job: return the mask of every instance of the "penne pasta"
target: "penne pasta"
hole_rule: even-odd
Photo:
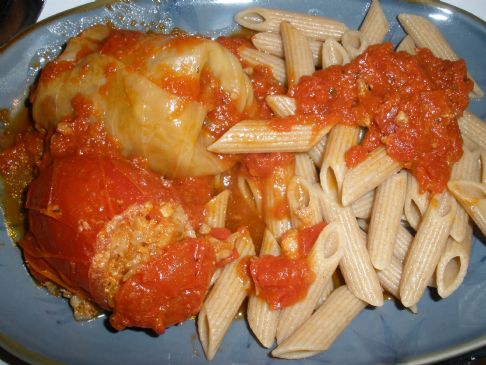
[[[296,110],[296,103],[294,98],[283,95],[270,95],[265,98],[267,104],[276,115],[280,117],[284,117],[294,115]]]
[[[272,346],[275,339],[280,311],[276,310],[271,310],[269,306],[265,300],[255,295],[251,295],[248,302],[247,313],[247,321],[252,331],[256,337],[264,347],[268,348]],[[272,255],[276,256],[280,255],[280,247],[270,231],[266,228],[263,238],[259,256],[268,255]]]
[[[405,198],[407,179],[407,175],[405,171],[394,174],[377,187],[371,215],[371,219],[368,232],[368,251],[374,267],[379,270],[383,270],[387,268],[392,258],[395,243],[400,224]]]
[[[199,313],[197,323],[199,337],[204,351],[208,360],[213,359],[233,319],[246,296],[250,285],[249,280],[242,280],[239,271],[239,265],[242,259],[249,255],[255,255],[253,243],[249,234],[248,230],[244,229],[233,235],[230,239],[235,240],[235,246],[239,254],[239,258],[226,266],[206,298]]]
[[[285,58],[287,77],[287,82],[289,87],[296,86],[301,77],[307,75],[311,75],[315,70],[312,53],[307,37],[300,31],[294,27],[289,23],[285,21],[281,23],[280,29]]]
[[[466,275],[469,263],[473,236],[472,233],[472,227],[469,223],[464,239],[460,243],[449,237],[445,250],[440,259],[436,269],[436,281],[438,294],[443,298],[445,298],[452,294],[462,283]]]
[[[486,183],[486,151],[482,150],[480,152],[481,170],[481,180],[480,178],[481,183]]]
[[[306,152],[320,140],[325,135],[330,131],[331,126],[326,126],[320,129],[315,126],[308,124],[296,124],[285,130],[272,128],[271,120],[246,120],[236,124],[224,134],[218,140],[208,147],[209,151],[217,153],[254,153],[277,152]]]
[[[407,189],[405,199],[404,209],[404,213],[405,217],[409,224],[412,228],[417,229],[422,217],[426,210],[429,204],[430,196],[429,192],[421,193],[420,192],[418,183],[416,179],[411,173],[407,172],[408,179],[407,180]]]
[[[326,135],[320,139],[307,153],[314,163],[316,167],[321,167],[323,160],[324,152],[327,140],[327,135]]]
[[[259,50],[281,58],[285,57],[284,56],[284,51],[282,41],[280,34],[269,32],[261,32],[252,36],[251,39],[254,46]],[[323,43],[312,39],[308,39],[309,44],[312,54],[313,62],[315,66],[321,66],[320,54],[322,47]]]
[[[400,262],[404,261],[409,250],[410,245],[414,237],[406,228],[401,225],[398,230],[396,239],[393,252],[393,256],[397,258]]]
[[[465,111],[462,116],[458,121],[459,127],[462,135],[473,142],[481,148],[481,149],[486,150],[486,124],[478,117],[472,113]]]
[[[471,151],[467,148],[463,148],[463,155],[459,161],[455,163],[452,169],[450,181],[460,180],[479,181],[479,172],[480,168],[479,163],[479,150]],[[469,222],[469,218],[465,210],[460,206],[458,206],[456,214],[450,234],[453,239],[459,242],[464,240]]]
[[[410,35],[406,35],[398,45],[396,48],[396,51],[403,51],[408,53],[411,55],[415,55],[416,53],[416,45],[413,39]]]
[[[437,57],[452,61],[460,59],[450,46],[437,27],[431,22],[425,18],[417,15],[409,14],[400,14],[397,18],[407,34],[411,36],[418,47],[427,48]],[[477,83],[473,79],[474,83],[474,88],[471,96],[479,98],[485,95]]]
[[[323,69],[329,67],[333,65],[342,65],[346,64],[350,62],[350,57],[348,53],[344,47],[340,43],[333,39],[329,39],[324,42],[322,48],[322,52],[321,56]]]
[[[370,43],[364,34],[359,31],[349,30],[344,33],[341,41],[342,45],[346,51],[349,56],[351,60],[355,58],[365,51],[368,47]]]
[[[331,278],[332,279],[328,280],[324,287],[318,302],[316,306],[316,309],[321,306],[333,291],[335,289],[333,279]]]
[[[483,234],[486,234],[486,185],[477,182],[460,180],[462,181],[451,181],[447,184],[449,190],[467,213],[474,221]]]
[[[318,178],[316,168],[313,162],[307,153],[295,153],[295,174],[303,178],[307,181],[311,183],[318,183]]]
[[[287,83],[286,68],[285,61],[278,57],[264,53],[254,49],[247,47],[243,47],[239,49],[239,54],[241,58],[251,66],[263,65],[267,65],[272,71],[273,75],[277,81],[284,85]]]
[[[389,30],[389,24],[385,16],[380,4],[378,0],[372,0],[371,4],[363,21],[359,29],[359,30],[366,38],[370,44],[376,44],[384,42],[385,36]]]
[[[292,224],[292,227],[299,229],[312,226],[322,222],[322,217],[317,196],[311,182],[306,181],[303,177],[294,176],[288,185],[287,190],[287,196]]]
[[[321,307],[288,338],[272,351],[272,355],[279,358],[294,359],[309,357],[328,349],[340,334],[365,307],[366,303],[355,297],[351,291],[345,286],[341,286],[332,292],[331,294]]]
[[[456,203],[452,197],[446,192],[436,195],[432,198],[415,237],[412,242],[405,261],[400,286],[400,297],[402,302],[405,307],[410,307],[416,304],[422,296],[444,250],[454,217],[456,210]]]
[[[205,206],[205,222],[209,227],[214,228],[220,228],[225,227],[226,214],[227,210],[228,201],[231,194],[230,190],[224,190],[215,197],[208,202]]]
[[[376,189],[367,193],[360,198],[355,201],[351,206],[353,212],[356,218],[364,219],[368,220],[371,216],[371,213],[373,205],[375,194]]]
[[[352,127],[338,124],[330,132],[327,140],[323,158],[323,163],[320,172],[320,181],[333,181],[336,185],[338,191],[340,192],[347,169],[345,159],[345,152],[351,147],[357,144],[360,130],[359,127]],[[328,184],[322,184],[323,188]]]
[[[237,182],[238,188],[242,196],[246,201],[249,206],[254,206],[259,214],[262,215],[263,213],[263,193],[260,186],[250,177],[239,174],[237,178]]]
[[[342,204],[346,207],[379,185],[389,177],[401,169],[401,165],[397,162],[387,155],[386,151],[383,147],[379,147],[369,154],[367,158],[355,167],[347,171],[342,184]]]
[[[324,220],[329,223],[336,221],[342,223],[344,238],[344,253],[340,263],[341,272],[349,289],[359,298],[374,306],[381,306],[383,303],[383,297],[381,288],[375,271],[371,263],[366,247],[366,242],[350,207],[342,207],[337,200],[337,192],[335,187],[329,186],[326,181],[321,180],[321,184],[327,184],[324,190],[316,187]]]
[[[308,257],[308,261],[311,269],[315,275],[315,279],[310,287],[306,297],[302,300],[289,307],[283,309],[280,316],[277,331],[277,343],[280,343],[290,336],[298,327],[310,317],[332,275],[336,269],[343,254],[343,241],[340,224],[335,222],[326,226],[319,235]]]
[[[264,32],[269,31],[279,33],[281,22],[288,22],[298,29],[305,33],[307,37],[319,40],[324,40],[330,38],[340,39],[343,33],[347,30],[347,26],[341,22],[329,18],[314,16],[277,9],[259,8],[248,8],[238,13],[235,17],[235,21],[244,27],[258,31]]]

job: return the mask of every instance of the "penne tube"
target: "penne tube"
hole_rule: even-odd
[[[204,351],[208,360],[213,359],[217,351],[220,346],[224,336],[233,320],[247,294],[250,287],[250,280],[242,280],[239,267],[241,261],[248,255],[255,255],[253,243],[247,229],[243,229],[236,233],[230,239],[235,239],[235,246],[239,254],[239,258],[226,266],[206,298],[199,313],[197,322],[199,337]]]
[[[316,309],[322,305],[329,296],[334,290],[335,289],[333,279],[331,278],[332,279],[328,280],[324,287],[318,302],[316,306]]]
[[[386,152],[385,148],[379,147],[370,153],[366,159],[355,167],[347,171],[342,184],[342,204],[346,207],[379,185],[389,177],[401,169],[401,165],[390,157]]]
[[[392,259],[393,251],[399,228],[405,199],[407,176],[406,172],[404,170],[393,175],[377,187],[373,205],[368,233],[368,249],[370,257],[374,267],[379,270],[385,270]]]
[[[368,220],[371,216],[371,213],[376,189],[367,193],[360,198],[355,201],[351,206],[353,212],[356,218],[364,219]]]
[[[305,33],[307,37],[319,40],[324,40],[331,38],[340,39],[347,27],[344,23],[328,18],[303,14],[277,9],[260,8],[257,7],[253,8],[249,8],[239,12],[235,17],[235,21],[243,27],[262,32],[268,31],[278,33],[280,29],[280,24],[285,21],[290,23],[296,28]]]
[[[239,174],[237,178],[237,185],[240,192],[242,196],[245,200],[249,206],[254,206],[257,212],[262,216],[263,210],[263,193],[259,185],[255,181],[255,180],[250,177]]]
[[[289,165],[276,167],[270,177],[265,178],[264,183],[264,192],[263,215],[265,223],[267,227],[277,240],[279,240],[283,234],[291,228],[291,221],[287,198],[287,192],[288,186],[294,175],[295,168],[293,164],[287,164]]]
[[[472,233],[472,226],[468,224],[468,228],[464,238],[460,243],[451,238],[448,241],[445,250],[440,259],[436,269],[436,281],[438,294],[443,298],[445,298],[452,294],[462,283],[466,275],[469,263],[473,236]]]
[[[417,229],[422,217],[426,210],[429,204],[430,196],[429,192],[420,193],[419,185],[415,177],[411,173],[407,172],[408,177],[407,182],[407,189],[405,199],[404,210],[404,214],[410,226],[416,230]]]
[[[376,44],[384,42],[385,36],[389,30],[389,24],[385,16],[380,4],[378,0],[372,0],[371,4],[363,21],[359,29],[359,30],[366,38],[370,44]]]
[[[448,189],[467,213],[474,221],[483,234],[486,234],[486,184],[481,184],[477,182],[461,180],[456,181],[450,181],[448,184]]]
[[[446,192],[439,195],[435,195],[432,199],[415,236],[412,242],[405,261],[400,286],[400,297],[402,302],[405,307],[410,307],[416,304],[422,296],[444,250],[454,217],[456,210],[456,201]]]
[[[405,260],[407,254],[411,243],[414,237],[406,228],[400,225],[398,230],[396,239],[393,252],[393,256],[401,262]]]
[[[280,311],[276,310],[271,310],[269,306],[265,300],[255,295],[251,295],[248,302],[247,313],[247,318],[249,326],[256,337],[264,347],[268,348],[272,346],[275,339]],[[280,255],[280,248],[277,242],[269,230],[265,229],[259,256],[268,255],[272,255],[276,256]]]
[[[364,34],[359,31],[353,30],[349,30],[344,33],[341,41],[342,45],[346,51],[349,56],[351,60],[355,58],[364,52],[368,47],[370,43]]]
[[[481,177],[480,179],[481,183],[485,183],[486,181],[486,151],[482,150],[480,152],[481,170]]]
[[[355,297],[351,291],[345,286],[341,286],[335,290],[318,310],[288,338],[272,351],[272,355],[279,358],[296,359],[313,356],[328,349],[340,334],[365,307],[366,303]]]
[[[409,14],[401,14],[397,17],[405,32],[411,36],[418,47],[427,48],[437,57],[448,60],[454,61],[460,59],[453,50],[447,41],[436,26],[426,18],[417,15]],[[472,96],[479,98],[485,95],[477,83],[473,80],[474,84],[474,88],[472,92]],[[467,76],[472,79],[470,75]]]
[[[290,215],[292,223],[292,227],[299,229],[312,226],[322,222],[322,216],[317,196],[315,190],[312,186],[312,183],[307,181],[301,177],[295,176],[290,181],[287,188],[287,197],[290,211]]]
[[[337,191],[341,191],[342,184],[347,170],[345,159],[345,152],[351,147],[357,144],[360,131],[360,127],[349,126],[337,124],[330,132],[327,140],[323,158],[323,162],[320,171],[320,181],[333,181],[336,185]],[[326,183],[322,186],[325,187]]]
[[[340,43],[333,39],[329,39],[324,42],[322,49],[322,56],[321,54],[323,68],[329,67],[333,65],[344,65],[350,62],[350,57],[348,53],[345,49]]]
[[[411,55],[415,55],[416,53],[416,45],[413,39],[410,35],[406,35],[398,45],[396,48],[396,52],[403,51],[408,53]]]
[[[371,263],[366,247],[366,241],[365,236],[359,227],[356,219],[350,207],[343,207],[338,203],[336,187],[334,187],[326,181],[321,180],[321,184],[329,185],[323,189],[316,188],[318,195],[324,220],[329,223],[335,221],[340,222],[343,228],[344,246],[344,253],[340,263],[341,272],[349,289],[359,298],[372,305],[380,307],[383,303],[383,297],[381,288],[375,271]]]
[[[284,56],[284,51],[282,41],[280,34],[269,32],[261,32],[252,36],[251,39],[254,46],[259,50],[281,58],[285,57]],[[312,54],[313,62],[315,66],[321,66],[320,54],[322,47],[323,43],[312,39],[308,40]]]
[[[402,262],[395,257],[392,257],[389,264],[386,269],[377,271],[377,273],[380,283],[385,290],[397,299],[400,300],[399,291],[400,280],[402,275]],[[415,305],[409,308],[413,313],[417,313],[417,309]]]
[[[459,161],[452,167],[451,177],[450,181],[460,180],[479,181],[479,172],[480,168],[479,163],[479,150],[471,151],[467,148],[463,148],[463,155]],[[452,228],[450,234],[453,239],[459,242],[464,240],[469,222],[469,217],[466,211],[460,206],[458,206]]]
[[[242,60],[246,62],[251,66],[262,65],[267,65],[272,71],[273,75],[277,81],[284,85],[287,83],[286,68],[285,61],[278,57],[264,53],[254,49],[247,47],[241,47],[238,52]]]
[[[270,95],[265,98],[267,104],[276,115],[280,117],[284,117],[294,115],[296,110],[296,103],[294,98],[283,95]]]
[[[318,183],[318,178],[316,168],[313,162],[307,153],[295,153],[295,174],[301,177],[307,181],[311,183]]]
[[[214,228],[220,228],[225,227],[226,214],[227,210],[228,201],[231,194],[230,190],[224,190],[216,196],[209,201],[205,206],[205,222],[209,227]]]
[[[481,149],[486,150],[486,124],[478,117],[472,113],[465,111],[462,116],[458,121],[459,127],[462,135],[473,142],[481,148]]]
[[[315,70],[312,52],[307,38],[304,34],[289,23],[285,21],[281,23],[280,29],[285,58],[287,77],[287,82],[289,87],[296,86],[299,80],[302,76],[311,75]]]
[[[343,254],[343,241],[340,224],[335,222],[326,226],[319,235],[308,257],[308,261],[311,269],[315,275],[315,280],[311,285],[305,298],[291,306],[283,309],[280,316],[276,335],[278,344],[290,336],[298,327],[310,317],[318,302],[327,283],[332,279],[332,275],[336,269]]]
[[[312,147],[307,153],[317,167],[321,167],[323,160],[324,152],[327,140],[327,135],[326,135],[320,139],[317,144]]]
[[[244,120],[231,127],[227,132],[211,145],[207,149],[212,152],[219,153],[254,153],[277,152],[306,152],[310,149],[325,135],[329,132],[332,126],[325,126],[319,129],[315,125],[307,124],[296,124],[287,129],[279,129],[272,127],[272,122],[268,120]]]

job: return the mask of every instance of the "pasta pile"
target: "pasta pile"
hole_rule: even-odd
[[[208,148],[211,152],[232,154],[274,152],[293,152],[296,166],[277,167],[277,172],[261,186],[254,185],[251,180],[238,182],[241,192],[261,213],[267,226],[259,255],[278,255],[283,251],[292,253],[292,237],[284,233],[290,229],[302,229],[324,221],[329,223],[321,232],[308,257],[311,268],[316,276],[304,300],[282,310],[272,310],[264,300],[253,293],[249,295],[247,319],[252,331],[263,346],[272,347],[276,338],[278,346],[270,353],[275,357],[293,359],[308,357],[327,350],[347,325],[368,305],[379,306],[383,305],[383,289],[413,312],[417,311],[417,304],[428,286],[436,287],[440,296],[444,298],[452,294],[465,277],[471,252],[472,230],[471,217],[486,235],[486,176],[484,167],[480,177],[481,164],[486,163],[486,125],[471,113],[465,112],[459,123],[464,143],[462,159],[454,165],[448,189],[440,194],[421,193],[416,178],[388,155],[383,147],[377,148],[361,163],[351,170],[346,167],[345,152],[358,143],[361,133],[360,127],[343,125],[327,126],[316,131],[311,125],[295,125],[286,131],[272,128],[268,120],[248,120],[237,123]],[[270,67],[276,79],[290,87],[295,86],[301,76],[312,74],[317,68],[349,63],[371,45],[381,43],[390,27],[378,0],[373,1],[359,30],[349,30],[346,25],[335,20],[264,8],[250,8],[238,13],[235,18],[241,26],[258,31],[251,39],[256,49],[240,48],[241,59],[253,66],[263,64]],[[198,332],[208,360],[214,357],[231,322],[248,293],[249,283],[241,280],[237,270],[245,256],[256,254],[248,230],[240,230],[234,237],[240,258],[220,270],[198,317]],[[407,34],[396,50],[414,54],[416,47],[429,48],[436,57],[457,61],[457,56],[434,25],[420,16],[402,13],[397,18]],[[229,192],[224,191],[208,204],[207,224],[211,227],[224,227]],[[267,96],[266,102],[278,117],[292,116],[296,110],[296,100],[285,95]],[[290,215],[276,217],[266,211],[274,209],[280,198],[288,201]],[[346,284],[335,288],[332,277],[339,266]],[[471,97],[483,97],[483,92],[475,82]]]

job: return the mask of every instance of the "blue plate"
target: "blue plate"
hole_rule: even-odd
[[[25,269],[20,252],[10,239],[3,228],[0,233],[0,346],[30,363],[109,364],[121,364],[206,363],[197,335],[194,320],[168,329],[164,335],[154,336],[144,331],[132,330],[113,332],[102,318],[84,323],[75,323],[68,305],[63,299],[54,297],[35,285]],[[176,27],[213,36],[229,33],[237,29],[233,21],[233,14],[246,7],[260,5],[288,9],[340,19],[353,28],[358,27],[369,4],[360,0],[301,0],[297,2],[282,0],[227,0],[179,1],[141,0],[120,2],[107,6],[85,6],[42,22],[10,43],[0,54],[0,107],[10,108],[13,112],[21,108],[40,67],[58,54],[66,40],[88,26],[109,20],[118,28],[157,29]],[[394,302],[387,302],[382,308],[365,310],[344,332],[327,353],[296,363],[317,364],[328,363],[355,364],[410,362],[419,363],[435,361],[486,345],[486,245],[476,239],[468,275],[459,290],[445,300],[436,300],[428,291],[419,304],[419,314],[415,315],[397,308]],[[402,38],[403,32],[398,26],[396,18],[397,13],[406,12],[420,14],[430,19],[440,28],[459,55],[467,60],[469,71],[486,91],[486,25],[478,19],[455,8],[439,3],[412,3],[401,1],[381,0],[392,28],[387,38],[396,43]],[[244,321],[234,321],[213,363],[218,364],[255,364],[294,363],[269,357],[269,351],[259,346]],[[471,101],[470,110],[484,118],[486,111],[486,101]]]

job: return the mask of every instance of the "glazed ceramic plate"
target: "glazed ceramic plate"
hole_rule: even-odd
[[[9,238],[3,227],[0,239],[0,346],[31,363],[104,364],[199,364],[206,363],[196,332],[195,321],[190,321],[168,329],[164,335],[158,336],[139,330],[111,331],[104,317],[85,323],[74,322],[69,305],[62,299],[51,296],[34,284],[27,272],[18,249]],[[38,71],[47,61],[59,53],[66,40],[92,24],[110,22],[117,27],[143,29],[169,29],[176,26],[186,30],[214,36],[231,33],[237,29],[232,17],[236,12],[250,6],[271,6],[341,19],[351,28],[358,27],[368,6],[367,2],[360,0],[302,0],[294,2],[282,0],[211,0],[193,1],[148,0],[144,1],[125,1],[109,5],[87,6],[44,21],[9,44],[0,55],[0,107],[10,108],[13,112],[21,108]],[[439,300],[428,290],[418,305],[419,312],[416,316],[405,310],[400,310],[393,301],[388,301],[382,308],[366,309],[344,332],[327,352],[295,363],[316,364],[328,363],[351,364],[364,364],[410,362],[430,362],[460,354],[486,344],[486,247],[483,241],[475,239],[468,275],[459,290],[445,300]],[[437,24],[458,54],[466,59],[470,72],[486,91],[486,25],[479,20],[452,7],[437,3],[423,4],[401,1],[381,0],[386,14],[392,24],[388,39],[395,43],[404,36],[396,21],[396,14],[403,12],[421,14]],[[290,364],[294,362],[275,359],[253,338],[244,320],[238,320],[232,324],[212,364]],[[471,102],[470,110],[484,118],[486,111],[486,100]]]

